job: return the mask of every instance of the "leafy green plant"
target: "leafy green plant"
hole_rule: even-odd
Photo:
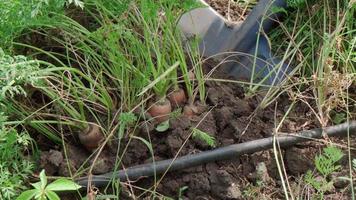
[[[20,134],[13,128],[9,128],[4,125],[7,121],[7,119],[4,115],[4,113],[0,113],[0,174],[0,199],[13,199],[21,190],[26,189],[25,185],[25,181],[29,176],[32,172],[33,168],[32,162],[28,159],[24,158],[23,151],[31,148],[33,142],[27,133],[24,132]]]
[[[178,200],[183,200],[183,194],[188,188],[188,186],[182,186],[184,187],[180,187],[178,193]]]
[[[12,56],[6,55],[0,47],[0,67],[1,65],[0,74],[0,102],[5,99],[6,95],[9,95],[10,97],[14,97],[14,95],[27,95],[22,86],[25,84],[34,84],[38,82],[40,73],[39,70],[39,62],[35,60],[29,60],[24,56],[21,55],[17,56]]]
[[[294,8],[299,8],[305,5],[308,0],[288,0],[286,1],[288,6]]]
[[[341,165],[337,165],[337,163],[344,155],[340,149],[336,147],[332,146],[326,148],[325,149],[324,147],[323,154],[315,157],[315,164],[316,168],[318,171],[320,173],[325,177],[334,172],[340,169]]]
[[[210,146],[210,147],[215,148],[216,146],[216,141],[214,137],[209,135],[209,134],[196,128],[193,128],[192,131],[193,132],[192,135],[193,138],[196,139],[200,140]]]
[[[305,181],[313,187],[317,192],[317,193],[320,197],[322,200],[323,195],[325,192],[330,190],[333,186],[333,180],[328,181],[327,178],[330,174],[339,170],[341,166],[336,163],[342,158],[344,154],[342,152],[339,148],[332,146],[331,146],[324,148],[323,153],[323,154],[319,155],[315,157],[315,166],[317,170],[317,171],[321,176],[320,178],[316,178],[312,171],[309,170],[305,176]]]
[[[49,21],[53,20],[51,13],[64,13],[64,7],[67,5],[73,4],[76,6],[83,8],[83,1],[79,0],[35,0],[29,1],[7,0],[3,0],[0,5],[0,44],[3,48],[11,46],[11,42],[17,37],[26,29],[37,26],[38,23],[45,21]]]
[[[58,179],[49,184],[47,184],[47,178],[44,170],[43,169],[40,173],[40,181],[32,184],[31,185],[35,188],[30,190],[24,191],[18,198],[17,196],[17,200],[30,200],[34,198],[34,199],[41,200],[59,200],[60,198],[56,193],[56,192],[61,191],[75,191],[81,188],[81,186],[70,180],[63,178]]]
[[[120,123],[119,131],[118,135],[119,139],[122,139],[124,135],[124,132],[127,127],[131,125],[137,121],[137,116],[136,116],[132,113],[121,113],[119,117]]]

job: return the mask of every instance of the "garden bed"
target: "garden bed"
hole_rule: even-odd
[[[346,138],[324,138],[281,148],[277,145],[272,149],[235,157],[230,160],[213,162],[171,172],[117,182],[114,180],[105,187],[96,188],[91,179],[93,175],[100,175],[130,168],[142,164],[177,158],[223,147],[269,137],[282,133],[291,133],[338,124],[355,119],[355,68],[349,67],[351,54],[346,49],[354,46],[346,39],[354,26],[348,24],[330,40],[336,47],[313,43],[326,40],[310,26],[311,32],[302,43],[292,41],[299,39],[277,31],[271,33],[272,46],[281,43],[274,51],[290,60],[296,72],[285,81],[273,87],[249,80],[237,80],[223,72],[224,62],[202,58],[199,53],[199,38],[192,35],[186,42],[177,28],[177,19],[188,10],[202,6],[193,0],[181,4],[179,0],[131,1],[126,2],[89,0],[84,4],[80,1],[63,1],[55,5],[42,3],[26,5],[25,13],[34,8],[30,22],[25,20],[9,32],[0,32],[8,37],[0,41],[6,48],[4,53],[0,48],[1,71],[0,86],[0,118],[0,156],[5,159],[0,162],[0,199],[12,199],[39,180],[44,184],[44,173],[50,181],[65,177],[81,183],[88,182],[78,193],[59,193],[63,199],[80,199],[84,195],[90,200],[95,196],[102,198],[143,199],[285,199],[287,195],[296,198],[350,199],[351,189],[356,170],[355,135],[350,135]],[[243,21],[252,8],[251,4],[224,0],[206,0],[209,4],[229,22]],[[285,19],[289,27],[295,27],[293,20]],[[303,52],[311,49],[321,49],[320,52]],[[304,48],[304,44],[309,45],[310,36],[312,48]],[[11,27],[1,21],[1,27]],[[77,186],[65,191],[78,190]],[[339,21],[347,24],[350,19]],[[274,40],[284,37],[283,42]]]
[[[277,103],[270,106],[263,110],[258,108],[262,95],[247,97],[243,88],[238,84],[230,82],[231,78],[217,69],[210,78],[226,80],[223,82],[207,81],[207,105],[199,107],[199,114],[190,119],[181,114],[170,120],[169,130],[160,133],[154,130],[147,131],[144,120],[142,125],[143,129],[136,131],[135,136],[150,141],[154,154],[154,158],[144,142],[127,138],[122,141],[120,152],[123,157],[118,169],[126,168],[142,164],[181,156],[196,153],[214,148],[202,140],[192,137],[192,129],[195,128],[204,132],[216,139],[216,147],[220,147],[272,136],[276,124],[284,115],[290,104],[288,96],[284,95],[278,99]],[[126,199],[134,198],[153,197],[152,191],[156,191],[158,196],[162,195],[177,198],[181,189],[187,187],[182,194],[182,199],[240,199],[263,196],[267,198],[276,199],[284,198],[273,151],[271,150],[242,156],[232,160],[211,163],[175,172],[170,172],[156,178],[143,177],[138,179],[123,183],[121,196]],[[41,160],[40,165],[50,176],[70,176],[67,166],[71,166],[72,173],[77,171],[81,167],[88,167],[92,164],[93,158],[90,159],[91,152],[87,151],[77,140],[66,138],[71,141],[66,146],[66,150],[40,145],[41,150]],[[298,179],[294,179],[310,170],[314,170],[314,158],[324,145],[320,143],[309,142],[282,150],[287,174],[291,176],[290,181],[294,190],[304,190],[303,186],[298,186]],[[298,104],[292,111],[280,131],[285,132],[297,132],[318,127],[318,122],[311,119],[312,112],[305,104]],[[117,141],[113,140],[104,148],[93,169],[93,174],[103,174],[114,170],[117,160]],[[336,194],[341,198],[348,199],[343,193],[344,187],[336,188],[332,196]],[[216,66],[211,63],[203,65],[207,73]],[[144,192],[145,188],[152,192]]]

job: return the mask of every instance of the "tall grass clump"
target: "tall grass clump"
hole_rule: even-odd
[[[312,122],[318,124],[323,127],[348,121],[355,118],[355,95],[351,88],[355,87],[355,50],[355,18],[356,6],[355,2],[343,0],[333,1],[305,1],[288,1],[290,6],[295,8],[286,10],[287,16],[284,22],[280,24],[280,28],[273,30],[270,35],[272,47],[276,54],[285,56],[292,53],[296,56],[291,57],[287,57],[289,62],[295,67],[295,75],[291,77],[283,85],[284,90],[290,97],[293,102],[292,106],[299,102],[305,104],[314,116]],[[349,178],[353,180],[351,152],[352,144],[348,135],[347,142],[349,169]],[[287,183],[285,186],[285,196],[288,197],[292,192],[289,187],[288,180],[281,175],[281,179]],[[355,198],[353,182],[350,180],[350,197]],[[335,142],[326,138],[330,143]]]
[[[35,26],[39,22],[49,22],[56,19],[52,17],[52,13],[64,13],[66,6],[74,5],[83,8],[84,4],[81,0],[37,0],[27,1],[7,0],[3,0],[0,4],[0,46],[7,51],[7,49],[11,49],[13,41],[18,37],[25,31],[30,28]]]

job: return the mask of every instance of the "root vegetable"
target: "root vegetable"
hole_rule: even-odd
[[[95,149],[99,146],[101,141],[104,139],[104,135],[103,135],[99,126],[98,125],[90,124],[88,126],[83,132],[79,133],[79,139],[80,141],[87,150],[91,151]]]
[[[187,100],[186,95],[183,89],[182,88],[178,88],[178,89],[172,92],[168,97],[170,102],[173,107],[176,107],[184,105],[184,104]]]
[[[183,110],[183,114],[186,116],[190,118],[197,114],[198,113],[198,109],[197,106],[193,105],[187,105],[185,106],[184,106]]]
[[[161,123],[169,119],[169,114],[171,113],[172,109],[172,107],[170,102],[168,99],[164,99],[164,100],[159,101],[151,105],[148,111],[148,112],[155,120],[155,122],[160,123]]]
[[[190,80],[194,80],[195,78],[195,74],[192,70],[188,72],[188,77]]]

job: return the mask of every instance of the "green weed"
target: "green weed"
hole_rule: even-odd
[[[34,168],[33,163],[23,155],[24,151],[30,150],[33,142],[29,135],[24,132],[20,134],[14,129],[5,127],[4,124],[7,121],[4,121],[5,117],[0,113],[0,117],[3,119],[0,122],[0,174],[0,199],[14,199],[14,197],[18,195],[21,190],[26,189],[25,182],[28,179]]]
[[[34,188],[35,189],[28,190],[23,192],[16,200],[30,200],[34,198],[34,199],[39,200],[59,200],[60,198],[56,193],[56,192],[63,191],[75,191],[82,187],[80,186],[74,182],[67,179],[61,178],[56,180],[49,184],[47,183],[48,181],[44,170],[43,169],[40,173],[40,181],[35,183],[31,184]]]
[[[313,172],[309,170],[305,176],[305,179],[306,183],[310,184],[317,192],[317,196],[319,196],[321,200],[322,199],[325,192],[330,191],[333,187],[334,180],[332,180],[328,181],[327,178],[331,173],[336,172],[341,168],[341,166],[337,164],[343,156],[344,155],[340,149],[336,147],[332,146],[324,148],[323,153],[323,154],[316,156],[315,161],[315,166],[317,170],[318,171],[316,172],[322,176],[318,178],[313,173]]]
[[[192,132],[193,130],[192,136],[195,140],[196,139],[200,140],[208,145],[213,148],[217,147],[216,146],[216,141],[214,137],[209,135],[209,134],[196,128],[193,128]]]

